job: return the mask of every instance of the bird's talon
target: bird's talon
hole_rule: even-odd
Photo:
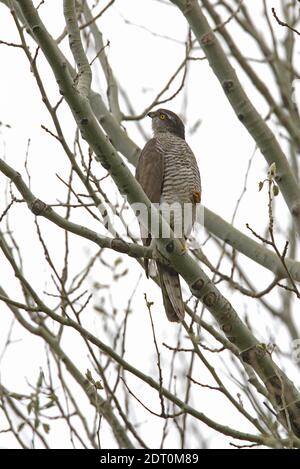
[[[201,197],[201,193],[198,191],[194,191],[193,194],[193,202],[197,204],[200,203]]]
[[[182,248],[181,246],[180,254],[183,255],[188,251],[188,249],[186,241],[184,240],[182,241],[181,239]]]

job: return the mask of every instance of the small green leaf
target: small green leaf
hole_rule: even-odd
[[[264,183],[265,182],[260,181],[259,184],[259,191],[261,191],[263,187]]]
[[[33,405],[32,401],[30,401],[27,406],[27,411],[30,416],[31,410],[32,412]]]
[[[278,196],[279,192],[279,190],[278,186],[274,184],[272,190],[273,190],[273,194],[275,197]]]
[[[35,398],[33,403],[35,412],[37,414],[39,412],[40,408],[40,401],[38,396],[35,397],[37,398]]]
[[[39,388],[43,385],[42,384],[44,378],[44,375],[42,370],[40,370],[40,371],[37,383],[37,388]]]
[[[43,423],[42,425],[45,432],[47,435],[50,431],[50,425],[46,423]]]
[[[85,375],[88,381],[94,385],[95,384],[95,380],[93,378],[90,370],[88,368],[87,371]]]
[[[100,381],[96,381],[95,384],[94,383],[96,389],[100,389],[98,390],[104,389]]]
[[[18,425],[17,430],[19,433],[23,428],[25,426],[25,422],[22,422]]]
[[[268,172],[268,177],[271,179],[275,177],[276,173],[276,165],[274,161],[269,167]]]
[[[48,403],[43,406],[43,409],[48,409],[54,406],[56,404],[52,401],[54,400],[50,400]]]

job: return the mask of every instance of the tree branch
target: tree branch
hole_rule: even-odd
[[[204,225],[211,233],[223,240],[242,253],[284,279],[284,274],[276,256],[272,252],[256,242],[235,228],[220,217],[205,207]],[[91,89],[90,99],[91,105],[94,113],[100,123],[109,135],[110,140],[116,149],[122,153],[131,163],[136,164],[138,155],[141,151],[138,147],[121,128],[112,114],[108,112],[100,95]],[[299,263],[289,259],[286,260],[289,265],[289,269],[294,279],[300,282],[300,276]],[[13,2],[16,7],[16,12],[23,23],[28,25],[18,5]],[[59,52],[63,63],[67,63],[66,59],[60,51]],[[8,6],[7,0],[0,0],[0,1]],[[68,64],[69,71],[73,68]],[[75,77],[75,71],[71,72]],[[77,164],[74,160],[71,164]]]
[[[90,65],[83,48],[80,35],[80,31],[78,26],[75,5],[75,0],[64,0],[63,4],[64,6],[64,12],[69,41],[70,48],[78,68],[78,81],[77,88],[79,93],[84,97],[88,99],[90,93],[90,89],[92,77],[92,74]]]
[[[239,81],[235,71],[231,65],[219,42],[210,27],[197,1],[181,0],[171,0],[183,13],[205,53],[212,69],[221,84],[226,96],[238,118],[246,128],[255,141],[267,161],[269,166],[275,162],[278,173],[277,181],[284,198],[296,224],[299,235],[300,233],[300,190],[295,176],[290,169],[287,159],[274,135],[266,123],[252,104]]]
[[[249,237],[224,220],[219,216],[212,212],[207,208],[205,208],[204,217],[204,225],[208,231],[224,241],[230,245],[235,249],[246,256],[272,272],[279,278],[287,278],[287,274],[279,257],[273,252]],[[289,258],[286,258],[285,260],[291,275],[296,281],[300,282],[300,263]]]
[[[107,95],[111,113],[112,113],[118,123],[120,123],[122,114],[119,106],[118,87],[117,83],[105,52],[102,34],[99,29],[93,18],[87,2],[88,1],[83,1],[82,4],[83,12],[86,22],[87,23],[81,27],[87,27],[88,25],[94,39],[95,48],[96,52],[101,51],[99,55],[99,60],[106,79],[107,85]],[[104,10],[110,6],[112,2],[110,2],[105,8]]]
[[[46,218],[65,230],[89,240],[93,242],[102,248],[107,248],[112,249],[118,252],[125,253],[132,257],[137,258],[143,257],[150,258],[152,255],[152,251],[150,248],[144,247],[135,243],[130,243],[120,238],[111,238],[103,236],[88,228],[82,225],[76,224],[61,216],[48,205],[39,199],[35,197],[26,184],[19,173],[12,168],[0,158],[0,171],[8,177],[12,181],[26,201],[29,208],[34,215]]]
[[[201,300],[214,317],[229,340],[239,348],[243,360],[250,364],[265,384],[270,394],[270,399],[279,413],[280,420],[287,427],[291,424],[295,435],[300,435],[300,394],[293,384],[274,362],[271,356],[265,348],[261,346],[251,332],[240,319],[233,307],[222,295],[195,261],[187,254],[182,255],[180,242],[172,234],[170,239],[163,238],[158,240],[160,250],[187,282],[193,294]],[[143,203],[149,212],[152,206],[141,188],[113,147],[103,133],[88,103],[74,90],[72,78],[62,58],[55,42],[48,33],[40,19],[37,11],[30,0],[21,0],[19,4],[33,35],[44,53],[57,79],[61,92],[64,96],[82,133],[95,153],[96,157],[109,172],[122,193],[126,194],[130,203],[138,202]],[[201,11],[196,3],[189,3],[190,7],[186,14],[194,13],[190,19],[192,26],[197,25]],[[273,134],[264,135],[260,133],[259,144],[264,143],[263,148],[269,156],[270,146],[265,142],[274,142]],[[274,150],[277,155],[279,171],[284,170],[287,163],[279,147],[279,155],[276,141]],[[152,211],[154,224],[167,230],[169,227],[156,210]],[[217,54],[224,55],[210,33],[206,35],[205,48],[217,47]],[[250,118],[252,124],[251,129],[260,132],[252,118],[258,116],[249,103],[250,109],[246,119]],[[283,182],[283,189],[287,190],[288,199],[294,195],[293,177],[291,181],[292,185],[290,192],[286,185],[286,176],[285,172],[282,176]],[[225,61],[227,71],[234,74],[228,76],[236,77],[230,66]],[[229,86],[226,80],[225,87],[229,92],[233,84]],[[211,63],[215,66],[214,58],[209,55]],[[208,26],[205,18],[204,27]],[[147,222],[146,216],[142,221]],[[281,155],[284,159],[283,165]],[[200,16],[202,26],[202,17]]]

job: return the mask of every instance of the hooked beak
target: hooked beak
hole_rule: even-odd
[[[149,116],[150,118],[154,118],[156,114],[155,112],[150,112],[146,115]]]

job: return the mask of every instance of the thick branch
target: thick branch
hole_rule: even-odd
[[[118,86],[106,54],[105,51],[102,34],[93,18],[87,2],[88,1],[83,1],[83,13],[86,21],[93,36],[94,40],[96,53],[98,54],[99,60],[106,79],[107,85],[107,95],[110,108],[112,113],[118,122],[120,122],[122,113],[121,112],[119,104],[118,91]]]
[[[118,252],[125,253],[134,258],[145,257],[151,257],[151,249],[134,243],[129,243],[122,239],[105,237],[86,227],[72,222],[61,216],[48,205],[39,199],[35,197],[26,184],[19,173],[12,168],[1,159],[0,160],[0,171],[8,177],[15,185],[26,202],[31,211],[37,216],[43,216],[58,226],[70,232],[87,239],[93,242],[102,248],[107,248],[112,249]]]
[[[217,30],[226,42],[234,57],[261,95],[266,101],[278,119],[282,126],[284,126],[291,136],[300,150],[300,138],[299,127],[291,115],[287,114],[285,107],[277,104],[264,80],[257,74],[242,53],[237,44],[226,28],[222,27]],[[278,73],[274,63],[272,54],[266,43],[262,34],[258,31],[248,15],[247,16],[247,22],[237,17],[236,18],[241,27],[256,40],[266,60],[269,64],[278,83],[279,76],[287,75],[282,71],[285,71],[289,64],[280,60],[278,56],[275,57],[281,71]],[[202,0],[203,5],[209,13],[216,25],[221,24],[221,18],[216,9],[208,0]],[[222,5],[227,8],[231,12],[233,11],[227,3],[222,2]],[[242,10],[245,15],[245,5],[242,5]]]
[[[235,228],[220,217],[209,210],[205,209],[204,225],[213,234],[222,239],[239,251],[261,265],[275,273],[275,275],[286,277],[282,271],[282,265],[280,265],[279,259],[269,250],[256,242]],[[101,97],[98,93],[91,91],[90,100],[93,111],[101,125],[109,135],[110,140],[115,148],[123,154],[131,163],[136,164],[138,155],[141,151],[138,147],[128,136],[118,124],[113,115],[107,111],[106,107]],[[300,281],[300,264],[287,258],[287,264],[292,275],[295,280]],[[16,12],[20,20],[27,25],[27,23],[18,5],[13,2],[16,7]],[[59,50],[62,62],[67,63],[66,59]],[[71,72],[72,76],[76,75],[69,63],[68,68]],[[3,3],[8,6],[8,0],[0,0]]]
[[[281,148],[274,135],[266,123],[252,104],[245,92],[234,70],[220,44],[210,27],[197,1],[193,0],[171,0],[174,4],[178,6],[186,18],[188,22],[205,53],[213,71],[220,82],[225,93],[238,118],[246,128],[255,141],[258,147],[268,163],[269,167],[274,161],[276,163],[278,184],[297,226],[298,233],[300,233],[300,189],[296,179]]]
[[[113,114],[108,111],[104,102],[100,94],[91,89],[90,94],[90,102],[95,115],[103,128],[108,134],[113,145],[119,151],[127,158],[130,163],[136,164],[140,151],[139,147],[131,140],[126,132],[119,124],[119,123]],[[8,8],[13,7],[18,18],[27,29],[30,30],[29,26],[20,8],[17,0],[0,0],[0,2],[7,6]],[[76,72],[68,62],[66,58],[59,49],[58,52],[61,57],[61,62],[67,64],[69,71],[74,79],[76,76]]]
[[[269,392],[271,400],[279,412],[281,419],[287,427],[289,426],[285,418],[287,412],[295,435],[300,435],[300,395],[295,387],[281,370],[276,366],[267,350],[261,346],[251,332],[240,319],[232,306],[217,289],[195,261],[187,254],[182,255],[180,241],[173,238],[158,240],[160,250],[187,282],[195,296],[201,300],[217,321],[223,331],[231,342],[234,342],[239,349],[244,360],[252,366],[263,381]],[[65,65],[61,60],[61,55],[55,43],[43,25],[35,8],[30,0],[22,0],[19,4],[33,35],[44,53],[57,79],[61,92],[64,96],[82,133],[95,153],[97,158],[110,173],[121,192],[126,194],[130,203],[138,202],[144,204],[150,212],[151,205],[141,188],[116,151],[102,131],[89,105],[73,87],[73,81]],[[152,210],[154,226],[161,226],[167,230],[168,226],[156,210]],[[143,221],[147,222],[147,216]],[[198,6],[193,4],[193,8]]]
[[[281,261],[276,254],[243,233],[217,215],[205,207],[204,218],[204,224],[207,230],[230,245],[239,252],[245,255],[251,259],[272,272],[279,278],[287,278],[287,273],[283,266]],[[285,262],[291,275],[295,280],[300,282],[300,263],[289,258],[285,258]]]
[[[153,379],[138,369],[134,367],[118,354],[114,350],[81,326],[81,325],[71,319],[60,316],[50,309],[36,297],[35,293],[23,277],[21,280],[24,285],[40,304],[41,309],[50,317],[62,325],[75,329],[92,344],[96,345],[99,349],[110,357],[124,369],[140,379],[154,389],[158,391],[165,397],[185,412],[219,432],[237,439],[242,440],[257,442],[263,445],[271,446],[275,446],[279,443],[266,435],[256,435],[240,432],[229,427],[218,423],[212,420],[202,413],[198,411],[184,402]],[[110,421],[112,415],[106,415],[106,409],[105,402],[97,393],[95,396],[95,391],[79,372],[65,354],[55,339],[45,326],[39,327],[35,327],[29,324],[22,316],[20,312],[16,307],[12,305],[12,301],[8,301],[7,304],[14,314],[17,320],[27,329],[32,333],[42,337],[50,346],[58,356],[62,359],[70,373],[88,394],[93,405],[98,404],[104,415]],[[4,299],[6,295],[0,285],[0,293]],[[17,268],[12,264],[16,274],[20,275]],[[122,442],[124,447],[131,447],[126,445]],[[119,430],[121,436],[123,432]],[[113,430],[115,425],[115,416],[114,423]]]
[[[26,320],[24,318],[17,307],[11,304],[7,303],[8,307],[10,308],[18,322],[27,330],[31,333],[44,339],[54,353],[64,364],[70,374],[79,385],[87,396],[92,404],[96,409],[107,421],[111,427],[117,441],[122,448],[134,448],[134,446],[129,438],[125,428],[120,425],[109,402],[102,398],[100,394],[90,385],[90,383],[74,364],[72,361],[60,346],[56,336],[43,324],[36,326],[33,325]],[[0,293],[2,296],[7,296],[5,292],[0,285]],[[3,250],[3,243],[0,237],[0,245]],[[18,270],[16,266],[15,272],[18,273]],[[31,287],[28,292],[32,293]]]
[[[90,65],[83,48],[80,35],[80,31],[78,26],[75,5],[75,0],[64,0],[64,12],[66,23],[67,32],[68,32],[70,48],[77,65],[78,69],[78,83],[77,87],[78,91],[83,97],[88,98],[89,96],[92,77],[92,74]]]

